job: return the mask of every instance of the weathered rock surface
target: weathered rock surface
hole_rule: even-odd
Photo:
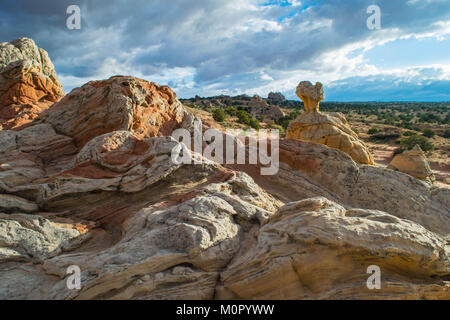
[[[91,82],[77,89],[18,130],[0,130],[0,299],[393,299],[450,299],[450,192],[397,171],[355,163],[349,155],[326,145],[292,139],[280,141],[280,169],[275,176],[260,176],[260,165],[221,165],[206,159],[200,164],[174,164],[170,155],[178,142],[169,136],[173,129],[182,127],[192,130],[193,116],[187,112],[170,89],[132,77],[114,77],[108,80]],[[381,290],[367,289],[367,266],[377,265],[381,271]],[[67,268],[74,265],[81,269],[81,290],[69,290]]]
[[[25,199],[12,195],[0,194],[0,210],[3,212],[12,212],[16,211],[21,212],[34,212],[38,211],[38,205]]]
[[[284,116],[283,111],[279,107],[275,106],[268,105],[267,102],[260,97],[255,95],[249,103],[248,106],[248,110],[251,115],[260,121],[267,122],[271,120],[278,120]]]
[[[116,131],[94,138],[75,155],[64,172],[38,181],[43,194],[37,201],[46,213],[2,215],[9,225],[3,225],[13,232],[8,241],[0,241],[4,268],[0,275],[0,297],[7,299],[215,299],[375,299],[395,298],[424,299],[449,298],[449,211],[450,198],[445,189],[430,190],[430,186],[405,174],[369,166],[358,167],[346,154],[322,145],[294,140],[281,141],[280,158],[282,162],[279,174],[264,181],[254,176],[261,186],[271,185],[267,192],[244,173],[235,173],[207,160],[201,165],[171,165],[168,156],[175,143],[171,138],[159,137],[140,140],[128,131]],[[45,214],[57,218],[70,219],[65,229],[34,228],[20,221],[40,219],[47,225]],[[376,292],[366,289],[368,265],[378,265],[382,271],[382,289]],[[82,289],[78,291],[67,290],[66,271],[72,264],[82,269]],[[37,263],[35,267],[22,267],[22,263],[31,259]],[[284,194],[283,203],[273,198],[269,193]],[[25,238],[21,228],[33,228],[33,233]],[[39,244],[40,239],[49,239],[50,243]],[[132,182],[132,190],[123,188]]]
[[[37,47],[33,40],[27,38],[23,38],[8,42],[0,43],[0,128],[5,129],[13,129],[31,121],[52,104],[60,99],[64,96],[64,92],[55,72],[53,65],[46,51]]]
[[[287,130],[286,137],[289,139],[296,139],[324,144],[332,148],[338,149],[350,155],[355,162],[363,164],[374,164],[373,158],[368,148],[358,137],[349,126],[343,114],[339,113],[323,113],[319,111],[319,104],[324,98],[322,85],[318,83],[314,86],[309,82],[301,82],[297,88],[297,95],[303,100],[306,112],[298,116],[298,118],[291,122]]]
[[[77,245],[84,240],[86,233],[81,227],[76,225],[59,221],[53,221],[38,215],[18,214],[7,215],[0,213],[0,242],[2,246],[0,248],[0,263],[19,260],[26,261],[43,261],[59,254],[65,250],[69,250]]]
[[[303,81],[299,83],[296,89],[296,94],[303,102],[307,113],[314,112],[319,112],[319,106],[320,102],[324,100],[324,95],[322,83],[318,82],[313,86],[310,81]]]
[[[114,131],[125,130],[135,133],[137,137],[141,138],[170,135],[173,130],[180,127],[188,115],[177,98],[175,93],[167,86],[162,86],[132,77],[117,76],[103,81],[92,81],[81,87],[74,90],[39,116],[34,122],[39,123],[49,123],[59,132],[74,139],[75,144],[79,147],[83,146],[90,140],[102,134]]]
[[[403,220],[378,210],[354,209],[347,209],[323,197],[317,197],[287,204],[268,220],[245,248],[241,249],[221,275],[222,286],[218,290],[218,298],[261,299],[382,299],[394,296],[411,299],[447,299],[449,295],[449,284],[441,278],[447,276],[450,269],[450,262],[448,258],[450,247],[446,239],[430,232],[421,226],[408,220]],[[376,293],[366,287],[367,269],[371,265],[377,265],[382,271],[382,287]]]
[[[283,102],[287,100],[286,99],[282,93],[278,92],[270,92],[268,95],[268,100],[272,103],[278,104]]]
[[[450,189],[433,187],[428,183],[416,179],[409,175],[384,168],[367,165],[358,165],[346,154],[324,145],[292,139],[280,141],[280,167],[278,173],[273,176],[260,176],[259,165],[231,165],[233,169],[246,172],[263,188],[278,199],[286,203],[321,196],[350,208],[358,208],[378,210],[394,215],[402,219],[409,219],[437,233],[447,237],[450,233]]]
[[[429,165],[425,155],[420,146],[417,145],[412,149],[396,155],[389,165],[389,168],[403,172],[408,174],[418,179],[423,180],[427,180],[431,182],[435,181],[434,175]]]

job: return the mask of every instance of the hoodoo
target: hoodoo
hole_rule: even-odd
[[[373,165],[374,161],[367,146],[362,142],[349,126],[343,114],[341,113],[323,113],[319,111],[319,103],[324,100],[323,86],[320,82],[313,85],[308,81],[303,81],[299,83],[296,92],[297,96],[303,101],[306,112],[298,116],[289,126],[285,137],[289,138],[314,142],[326,145],[332,148],[338,149],[348,154],[356,163]]]

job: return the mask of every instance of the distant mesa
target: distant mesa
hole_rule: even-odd
[[[347,153],[356,163],[374,165],[374,160],[367,146],[359,139],[357,135],[349,126],[343,113],[323,113],[319,111],[319,103],[324,100],[323,84],[317,82],[314,86],[308,81],[301,81],[297,88],[296,93],[303,102],[305,107],[306,112],[300,115],[297,119],[290,123],[286,135],[287,138],[295,139],[320,143]]]

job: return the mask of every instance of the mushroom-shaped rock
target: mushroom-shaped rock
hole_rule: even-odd
[[[389,165],[389,168],[398,171],[408,174],[418,179],[423,180],[427,180],[432,183],[435,179],[435,178],[424,153],[418,144],[413,149],[404,152],[395,156]]]
[[[322,83],[318,82],[314,85],[308,81],[301,81],[297,87],[296,92],[297,96],[303,101],[307,113],[316,111],[317,113],[319,110],[319,106],[320,102],[324,100],[324,95]]]
[[[304,102],[306,113],[301,114],[297,119],[290,123],[286,135],[287,138],[308,141],[323,144],[342,151],[348,154],[356,163],[373,165],[374,161],[367,146],[360,140],[357,135],[349,126],[343,114],[339,113],[323,113],[319,111],[319,104],[324,98],[322,83],[318,83],[314,86],[308,81],[303,81],[298,85],[296,93]]]

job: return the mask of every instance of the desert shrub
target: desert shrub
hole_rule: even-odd
[[[244,110],[238,110],[236,114],[237,117],[239,122],[245,124],[249,125],[250,119],[249,114]]]
[[[426,114],[422,114],[419,116],[420,122],[424,122],[431,123],[436,122],[440,123],[443,122],[443,119],[442,119],[438,116],[432,113],[424,113]]]
[[[435,135],[436,134],[434,130],[428,128],[424,130],[423,133],[424,136],[429,138],[433,138]]]
[[[407,131],[402,134],[405,136],[410,136],[417,135],[417,133],[412,131]]]
[[[404,152],[405,150],[401,147],[399,148],[397,148],[395,149],[393,155],[394,153],[394,156],[398,154],[400,154]]]
[[[225,109],[225,113],[231,116],[236,116],[236,114],[238,110],[236,106],[230,106]]]
[[[359,134],[359,130],[355,128],[351,128],[353,129],[351,130],[357,134]]]
[[[258,120],[249,115],[247,111],[243,110],[238,110],[236,114],[237,117],[239,122],[247,125],[257,130],[260,129],[260,124]]]
[[[215,121],[219,122],[223,122],[226,118],[226,114],[224,110],[220,108],[213,110],[212,114]]]
[[[400,141],[401,146],[404,150],[408,150],[413,149],[415,145],[419,145],[423,151],[427,152],[430,151],[434,150],[435,147],[432,142],[427,139],[426,137],[417,135],[413,135]]]
[[[258,130],[260,129],[260,125],[259,121],[253,118],[250,118],[249,125],[254,129]]]
[[[449,139],[450,139],[450,129],[446,129],[442,135],[442,137]]]
[[[379,129],[377,128],[370,128],[367,133],[370,135],[376,134],[379,133]]]
[[[286,130],[288,127],[290,123],[290,120],[288,119],[282,119],[284,120],[280,120],[278,123]]]
[[[283,117],[275,122],[286,130],[288,127],[290,122],[298,117],[301,113],[301,111],[295,111]]]

